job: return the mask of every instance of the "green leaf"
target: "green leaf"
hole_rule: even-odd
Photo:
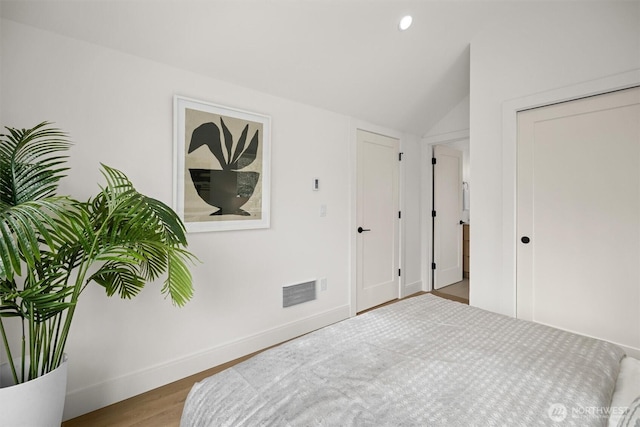
[[[73,293],[73,287],[65,286],[67,285],[59,280],[64,276],[64,272],[59,269],[51,268],[46,268],[42,278],[32,282],[28,280],[23,290],[19,294],[20,303],[22,312],[25,317],[30,318],[38,322],[43,322],[57,315],[73,305],[74,304],[65,300]]]
[[[64,133],[55,128],[51,128],[47,122],[43,122],[33,128],[20,130],[6,127],[9,133],[0,135],[0,198],[4,203],[14,206],[26,201],[37,200],[54,194],[59,181],[63,176],[67,168],[59,167],[67,158],[58,154],[69,149],[71,145]]]
[[[112,296],[117,293],[122,299],[129,299],[134,297],[141,291],[145,284],[144,279],[138,275],[134,266],[125,263],[117,262],[109,262],[97,271],[90,279],[103,286],[108,296]]]
[[[11,279],[16,275],[21,275],[23,270],[23,261],[30,270],[39,259],[41,240],[51,249],[56,244],[52,235],[56,228],[56,218],[64,213],[66,209],[64,199],[53,197],[59,182],[67,168],[62,167],[67,158],[59,153],[68,150],[71,144],[64,133],[44,122],[30,129],[6,128],[9,133],[0,135],[0,250],[0,279]]]
[[[138,193],[126,176],[117,170],[102,164],[102,171],[107,183],[95,198],[87,203],[89,216],[95,233],[92,247],[94,261],[105,263],[90,279],[104,287],[109,296],[117,294],[124,298],[129,298],[137,294],[145,285],[146,281],[154,280],[166,273],[168,277],[161,292],[170,296],[176,305],[184,305],[193,293],[191,276],[185,263],[194,261],[195,257],[184,249],[187,244],[184,225],[175,212],[168,206],[160,201]]]
[[[169,253],[168,274],[167,278],[162,289],[163,294],[169,295],[174,304],[178,306],[183,306],[193,295],[192,278],[187,263],[193,260],[192,255],[185,251],[177,249]]]
[[[72,209],[73,203],[68,198],[52,197],[46,199],[24,202],[16,206],[11,206],[7,209],[0,211],[0,264],[0,279],[6,278],[12,279],[14,274],[22,275],[22,261],[26,262],[27,268],[33,268],[35,263],[39,258],[41,240],[51,249],[56,248],[55,235],[58,230],[58,224],[63,221],[68,210]]]

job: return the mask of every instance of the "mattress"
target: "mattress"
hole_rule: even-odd
[[[478,309],[427,294],[401,301],[327,327],[266,351],[244,362],[195,384],[186,400],[180,426],[403,426],[510,425],[545,426],[560,422],[564,426],[605,426],[609,418],[598,408],[607,408],[610,404],[624,351],[613,344]]]

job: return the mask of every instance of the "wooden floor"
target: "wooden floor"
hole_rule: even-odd
[[[250,358],[260,352],[256,352],[164,386],[109,406],[62,423],[62,427],[108,427],[141,426],[155,427],[178,426],[186,397],[194,384],[212,375]]]
[[[178,426],[186,397],[194,384],[212,375],[250,358],[262,351],[259,351],[175,382],[76,418],[63,423],[61,427],[127,427],[131,426],[142,427],[165,427]],[[436,295],[459,302],[464,302],[458,297],[432,292]],[[399,300],[394,300],[358,314],[386,305],[394,303]],[[409,297],[420,295],[426,292],[420,292]]]
[[[442,288],[441,289],[432,291],[433,294],[441,297],[464,303],[469,305],[469,279],[467,278],[461,281]]]

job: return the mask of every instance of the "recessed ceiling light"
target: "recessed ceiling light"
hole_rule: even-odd
[[[407,30],[411,25],[412,23],[412,16],[408,15],[406,15],[400,20],[399,27],[400,30],[403,31]]]

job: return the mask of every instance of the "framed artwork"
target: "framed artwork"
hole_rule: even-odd
[[[198,232],[266,228],[270,227],[270,117],[263,115],[178,96],[174,96],[174,207],[184,222],[188,232]]]

